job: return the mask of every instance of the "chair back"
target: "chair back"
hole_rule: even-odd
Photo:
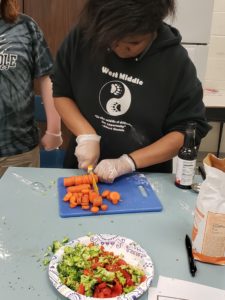
[[[43,168],[63,168],[63,164],[65,153],[66,152],[62,149],[56,149],[49,151],[43,150],[45,149],[40,149],[40,167]],[[41,96],[39,95],[35,95],[35,110],[34,114],[36,122],[47,123],[47,121],[44,107]]]
[[[35,117],[36,121],[41,122],[47,122],[45,111],[41,96],[39,95],[35,95]]]

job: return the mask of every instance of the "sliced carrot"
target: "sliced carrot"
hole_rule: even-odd
[[[89,210],[90,208],[90,206],[88,205],[83,205],[80,207],[84,210]]]
[[[89,202],[81,201],[81,206],[89,206]]]
[[[71,176],[71,177],[64,178],[64,186],[70,186],[75,184],[75,176]]]
[[[92,204],[94,200],[99,196],[98,193],[94,192],[96,191],[91,191],[89,194],[89,199]]]
[[[73,194],[70,192],[68,192],[64,197],[63,199],[65,202],[70,200],[70,199]]]
[[[77,193],[73,193],[70,199],[70,202],[76,202],[77,198]]]
[[[81,176],[76,176],[75,179],[75,185],[81,185],[82,184],[82,180]]]
[[[109,195],[110,194],[110,190],[104,190],[101,195],[103,198],[107,198]]]
[[[89,175],[84,175],[83,178],[83,183],[90,184],[89,177]]]
[[[70,208],[75,208],[77,205],[77,203],[75,202],[70,202],[70,206],[69,204]]]
[[[93,206],[91,208],[91,212],[96,213],[99,211],[99,207]]]
[[[110,201],[113,203],[111,204],[117,205],[119,201],[120,200],[114,199]]]
[[[111,201],[119,201],[120,199],[120,194],[118,192],[114,191],[115,192],[110,192],[110,193],[109,197]]]
[[[102,205],[102,198],[103,197],[100,196],[96,197],[93,201],[93,206],[97,206],[98,207]]]
[[[101,206],[101,210],[105,211],[108,210],[108,205],[106,204],[102,204]]]
[[[93,176],[94,178],[96,183],[98,183],[98,176],[95,174],[90,174],[88,175],[89,181],[90,182],[88,183],[93,184]]]
[[[89,201],[89,194],[85,194],[81,193],[82,195],[82,200],[86,200]]]
[[[82,205],[89,205],[89,197],[86,193],[85,195],[82,195],[81,204]]]
[[[77,185],[73,186],[71,186],[67,188],[67,192],[72,192],[72,193],[76,192],[80,192],[85,189],[90,189],[90,187],[91,189],[90,184],[83,184],[79,185],[75,186]]]
[[[78,194],[77,199],[77,204],[80,205],[81,205],[82,200],[82,196]]]
[[[80,193],[84,194],[88,194],[89,196],[90,189],[84,189],[80,191],[82,192]]]

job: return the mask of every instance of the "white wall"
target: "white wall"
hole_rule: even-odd
[[[206,88],[212,88],[221,90],[224,95],[224,106],[225,104],[225,0],[214,0],[214,7],[212,23],[210,43],[209,44],[209,50],[207,68],[204,86]],[[201,144],[200,151],[215,152],[217,148],[218,139],[219,131],[219,123],[210,123],[214,127],[207,136],[207,137],[203,139]],[[224,127],[223,134],[220,151],[225,153],[225,124]]]

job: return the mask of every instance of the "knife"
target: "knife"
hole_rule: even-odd
[[[89,165],[88,168],[88,175],[89,173],[92,177],[92,181],[93,187],[95,192],[99,194],[99,190],[94,176],[93,170],[93,166],[91,165]]]

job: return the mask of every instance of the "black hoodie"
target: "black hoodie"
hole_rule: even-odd
[[[177,131],[184,132],[188,121],[197,121],[196,138],[198,145],[202,137],[206,135],[210,128],[205,119],[205,109],[202,99],[202,86],[196,75],[196,70],[187,53],[180,43],[181,37],[178,30],[164,23],[158,31],[158,36],[146,53],[134,59],[121,59],[112,52],[105,52],[96,57],[91,52],[90,44],[83,45],[82,33],[76,28],[66,38],[58,52],[53,74],[53,91],[54,97],[68,97],[74,99],[81,112],[95,129],[97,134],[101,136],[101,159],[108,158],[116,158],[125,153],[130,153],[153,143],[171,131]],[[171,161],[159,165],[151,166],[140,171],[165,172],[171,172]],[[75,139],[73,138],[66,161],[65,167],[77,167],[74,155]]]

